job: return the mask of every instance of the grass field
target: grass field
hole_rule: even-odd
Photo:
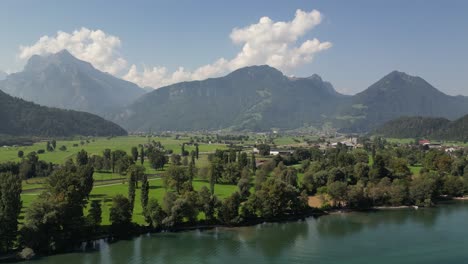
[[[131,148],[148,142],[148,140],[160,141],[163,146],[167,149],[173,150],[176,153],[180,153],[182,143],[189,141],[189,137],[182,137],[178,139],[165,137],[152,137],[150,138],[138,136],[124,136],[126,137],[102,138],[92,138],[88,143],[84,140],[85,144],[81,146],[81,140],[77,140],[57,141],[57,148],[63,145],[68,149],[64,151],[57,150],[52,152],[46,152],[42,154],[39,154],[39,159],[56,164],[61,164],[70,158],[73,158],[79,151],[83,149],[91,155],[101,155],[105,149],[118,150],[123,150],[130,154]],[[0,148],[0,162],[11,161],[19,161],[20,159],[17,155],[21,149],[25,154],[42,149],[46,149],[46,142],[38,142],[31,146],[7,147]],[[199,151],[203,153],[208,152],[212,152],[218,149],[224,149],[228,147],[223,144],[199,144]],[[195,146],[185,146],[185,150],[190,151],[194,150]],[[72,146],[78,143],[78,146]]]

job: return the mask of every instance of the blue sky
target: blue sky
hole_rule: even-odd
[[[237,56],[245,43],[234,43],[230,35],[234,28],[242,29],[258,23],[261,17],[269,17],[273,22],[294,20],[297,8],[307,13],[315,9],[320,12],[321,20],[290,44],[292,48],[300,46],[303,42],[317,38],[321,43],[330,42],[330,46],[314,54],[311,60],[297,65],[280,67],[289,75],[308,76],[316,73],[332,83],[337,90],[351,94],[361,91],[392,70],[398,70],[423,77],[437,88],[449,94],[468,94],[468,1],[260,1],[57,1],[7,1],[0,1],[0,48],[0,70],[16,71],[21,70],[27,58],[20,58],[20,46],[32,46],[44,35],[55,38],[58,30],[69,33],[84,27],[92,31],[100,30],[108,36],[117,37],[120,45],[114,47],[111,57],[103,61],[100,69],[108,69],[104,64],[121,57],[126,63],[114,74],[143,84],[148,83],[157,85],[171,82],[166,78],[180,67],[184,67],[182,80],[193,77],[196,70],[205,65],[216,66],[215,62],[222,57],[229,61]],[[230,61],[228,66],[223,66],[212,74],[196,75],[209,77],[223,74],[234,67]],[[127,73],[132,65],[136,66],[137,74],[131,76]],[[163,68],[167,73],[162,77],[155,72]],[[146,66],[148,70],[147,76],[142,73]],[[151,78],[162,78],[151,83]]]

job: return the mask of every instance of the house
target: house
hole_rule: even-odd
[[[430,144],[430,141],[425,139],[421,140],[419,140],[419,145],[421,145]]]
[[[270,150],[270,155],[287,155],[292,154],[295,152],[292,150],[282,150],[276,149],[278,150]]]

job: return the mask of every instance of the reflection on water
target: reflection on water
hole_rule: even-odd
[[[342,214],[336,214],[289,223],[271,223],[248,227],[234,228],[220,228],[212,230],[145,235],[129,241],[120,241],[110,245],[103,241],[99,243],[99,250],[91,252],[59,255],[40,259],[36,263],[201,263],[281,263],[377,263],[455,263],[468,258],[463,246],[468,233],[468,203],[457,203],[437,208],[415,210],[411,209],[393,210],[374,212],[357,212]]]

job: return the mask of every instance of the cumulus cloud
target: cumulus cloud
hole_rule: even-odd
[[[187,71],[183,68],[179,68],[175,73],[169,73],[165,67],[156,67],[152,68],[144,67],[142,71],[138,71],[136,65],[133,65],[128,73],[124,78],[135,82],[145,86],[158,87],[177,82],[191,80],[199,80],[222,75],[230,71],[243,67],[251,65],[266,64],[279,69],[287,73],[294,69],[312,61],[316,53],[329,49],[333,45],[329,42],[321,42],[315,38],[311,40],[306,40],[298,45],[298,40],[304,36],[322,21],[322,16],[320,12],[316,10],[309,12],[297,10],[293,20],[286,22],[280,21],[276,22],[268,17],[261,17],[257,23],[241,28],[236,28],[232,30],[230,37],[233,43],[242,46],[242,48],[235,57],[230,60],[222,58],[211,64],[205,65],[193,71]]]
[[[309,12],[297,10],[294,17],[291,21],[274,21],[268,17],[261,17],[257,23],[239,28],[234,28],[229,36],[233,44],[242,47],[233,59],[221,58],[210,64],[204,65],[191,71],[181,67],[172,72],[163,66],[144,66],[138,67],[135,63],[128,67],[126,60],[119,56],[117,51],[120,46],[120,38],[107,34],[100,30],[95,31],[84,28],[71,34],[59,31],[55,37],[44,36],[32,46],[20,46],[20,58],[28,58],[32,55],[56,52],[62,49],[68,49],[71,53],[79,58],[90,62],[96,67],[101,70],[116,74],[125,70],[125,74],[118,75],[129,81],[135,82],[141,86],[148,86],[156,88],[183,81],[199,80],[222,75],[239,68],[252,65],[267,64],[288,73],[298,67],[311,62],[316,54],[332,47],[332,42],[322,42],[315,38],[298,42],[323,20],[320,11],[314,10]]]
[[[97,68],[102,71],[108,72],[112,74],[118,74],[128,69],[126,60],[121,57],[118,52],[121,42],[119,38],[115,36],[107,34],[100,30],[91,30],[84,27],[79,30],[75,30],[71,34],[66,32],[58,31],[56,35],[51,37],[47,36],[43,36],[34,44],[30,46],[20,46],[19,59],[27,59],[33,55],[42,55],[50,53],[55,53],[65,49],[78,58],[91,63]]]

